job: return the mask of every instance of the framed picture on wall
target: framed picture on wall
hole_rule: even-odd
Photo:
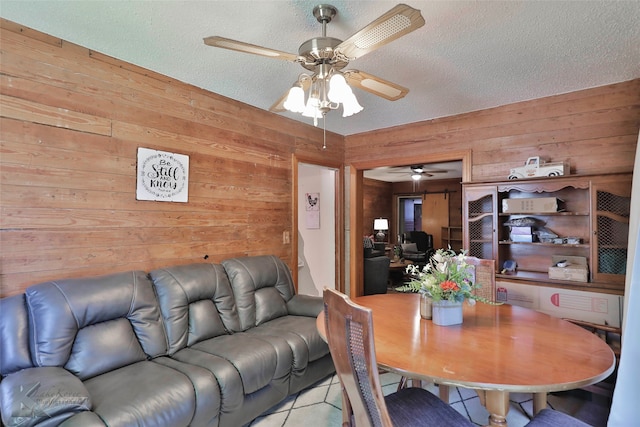
[[[141,200],[179,202],[187,203],[188,196],[189,157],[185,155],[161,151],[139,147],[137,154],[137,180],[136,199]]]
[[[305,196],[306,223],[307,229],[320,229],[320,208],[319,193],[306,193]]]

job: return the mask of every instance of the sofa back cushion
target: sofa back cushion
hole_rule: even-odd
[[[30,318],[30,343],[33,362],[38,366],[57,366],[65,368],[84,380],[139,361],[166,354],[166,338],[160,318],[160,312],[151,283],[143,271],[133,271],[105,276],[47,282],[27,288],[26,295]]]
[[[207,339],[226,334],[231,330],[239,330],[239,320],[229,282],[225,271],[221,265],[201,263],[164,268],[152,271],[150,275],[157,294],[169,344],[169,354],[173,354],[181,349]]]
[[[286,264],[277,257],[269,255],[229,259],[222,262],[230,281],[236,303],[242,331],[252,328],[268,321],[288,314],[286,304],[295,294],[291,273]]]
[[[0,373],[3,377],[7,375],[33,366],[31,361],[31,357],[29,347],[28,322],[28,314],[24,294],[20,294],[12,297],[0,299],[0,343]]]

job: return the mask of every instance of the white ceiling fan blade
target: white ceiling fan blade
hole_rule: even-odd
[[[403,98],[409,91],[408,89],[404,87],[364,72],[357,70],[349,70],[343,71],[346,80],[348,84],[356,87],[384,98],[388,100],[393,101]]]
[[[423,26],[425,22],[419,10],[410,7],[404,4],[399,4],[377,19],[338,45],[335,49],[338,55],[343,55],[350,60],[360,57]]]
[[[264,47],[251,44],[230,39],[217,36],[211,36],[203,39],[206,45],[247,53],[259,55],[271,58],[295,62],[299,61],[298,55],[288,53]]]
[[[288,111],[284,108],[284,104],[289,94],[289,89],[269,108],[269,111],[274,112],[281,112]],[[300,84],[303,90],[306,92],[311,84],[311,79],[304,79],[304,80],[296,82],[293,84]]]

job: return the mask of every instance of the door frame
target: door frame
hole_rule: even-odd
[[[319,160],[315,158],[293,153],[292,158],[292,216],[291,257],[292,275],[296,292],[298,292],[298,249],[299,245],[298,238],[298,185],[299,163],[314,165],[328,168],[336,170],[335,189],[335,210],[334,214],[335,234],[335,289],[344,293],[345,284],[344,245],[344,209],[343,205],[344,197],[344,164],[339,162]]]
[[[349,254],[350,260],[349,277],[351,297],[362,296],[364,292],[363,275],[363,256],[361,231],[363,227],[363,171],[369,169],[386,166],[401,166],[409,164],[424,164],[457,161],[462,161],[462,183],[470,182],[472,175],[472,150],[461,150],[439,153],[433,153],[421,155],[415,155],[349,163],[349,177],[350,181],[349,200],[350,240],[349,238],[350,249]]]

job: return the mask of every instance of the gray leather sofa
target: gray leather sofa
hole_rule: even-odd
[[[246,424],[288,396],[330,375],[334,369],[328,348],[316,330],[315,319],[322,309],[322,298],[295,294],[290,272],[285,264],[274,255],[225,260],[220,264],[193,264],[160,269],[151,272],[133,271],[105,276],[47,282],[28,288],[24,294],[0,300],[0,374],[0,408],[3,425],[14,426],[240,426]]]

